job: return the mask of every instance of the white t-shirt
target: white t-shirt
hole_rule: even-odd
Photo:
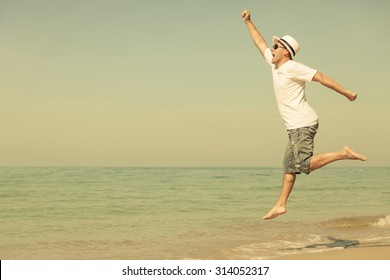
[[[280,68],[276,69],[274,64],[271,61],[273,56],[270,49],[268,47],[265,51],[264,56],[266,61],[272,68],[273,81],[274,89],[278,107],[282,118],[287,128],[288,129],[292,129],[314,125],[318,123],[318,116],[308,103],[305,96],[305,92],[306,82],[311,81],[317,71],[298,62],[291,60],[283,64]]]

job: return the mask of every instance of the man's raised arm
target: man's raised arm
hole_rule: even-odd
[[[250,17],[250,13],[248,10],[244,10],[241,14],[241,16],[246,24],[248,28],[250,35],[253,41],[257,47],[260,51],[263,56],[266,49],[268,47],[264,39],[260,33],[252,22]]]

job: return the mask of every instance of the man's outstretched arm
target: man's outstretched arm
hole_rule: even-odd
[[[312,80],[312,81],[319,82],[323,85],[341,94],[347,98],[351,101],[353,101],[357,98],[357,94],[356,93],[346,89],[339,84],[335,81],[321,72],[317,71]]]
[[[264,53],[268,46],[267,45],[264,39],[261,34],[256,28],[254,24],[252,22],[250,17],[250,13],[248,10],[244,10],[241,15],[248,28],[248,30],[253,41],[257,47],[260,51],[263,56],[264,56]]]

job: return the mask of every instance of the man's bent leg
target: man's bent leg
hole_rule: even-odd
[[[366,157],[355,152],[350,148],[350,147],[346,146],[339,152],[327,153],[324,154],[314,155],[311,160],[310,165],[310,172],[320,168],[326,165],[335,161],[348,159],[351,160],[358,160],[365,161]]]
[[[285,173],[283,177],[282,187],[280,196],[274,207],[262,218],[265,220],[269,220],[277,217],[278,216],[286,213],[286,204],[289,196],[293,188],[295,181],[296,177],[296,173]]]

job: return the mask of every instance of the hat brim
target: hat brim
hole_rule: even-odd
[[[281,42],[280,37],[274,36],[273,37],[273,44],[276,44],[278,42],[282,44],[289,52],[292,59],[294,58],[294,54],[293,54],[288,46],[286,46],[286,45],[282,40]]]
[[[280,42],[280,38],[276,36],[273,36],[273,44],[276,44],[279,40]],[[281,43],[284,45],[282,41]]]

